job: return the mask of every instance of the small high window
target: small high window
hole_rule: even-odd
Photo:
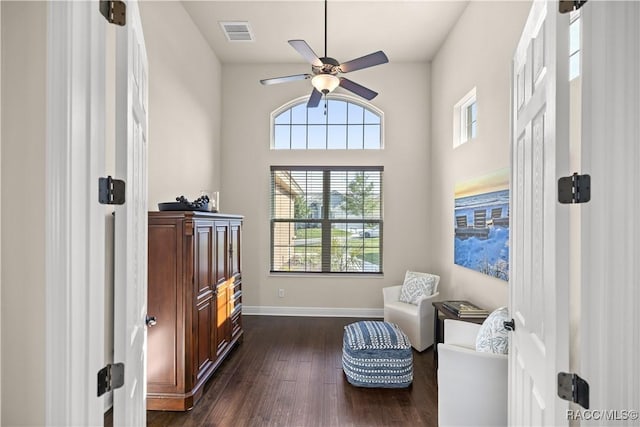
[[[578,10],[571,13],[570,17],[569,36],[569,80],[572,80],[580,75],[580,70],[581,60],[580,56],[581,38],[581,28],[580,11]]]
[[[272,137],[271,148],[275,150],[343,150],[382,149],[382,114],[371,107],[333,95],[321,103],[319,107],[313,108],[306,107],[307,98],[298,100],[282,108],[272,114]]]
[[[477,137],[477,128],[478,124],[477,117],[477,111],[476,88],[474,87],[471,91],[464,96],[454,107],[454,111],[453,120],[454,124],[453,137],[453,147],[455,148]]]

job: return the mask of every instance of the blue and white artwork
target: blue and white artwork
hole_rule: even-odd
[[[454,263],[503,280],[508,281],[509,271],[509,174],[508,169],[504,169],[475,180],[457,184],[455,194],[455,211],[454,218],[455,222]]]

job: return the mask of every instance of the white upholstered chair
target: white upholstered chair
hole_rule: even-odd
[[[384,312],[384,320],[398,325],[405,333],[408,336],[413,348],[420,352],[434,344],[434,308],[431,302],[435,301],[439,294],[437,287],[440,277],[433,275],[437,278],[434,288],[434,293],[430,296],[421,298],[417,305],[407,303],[399,301],[402,285],[383,288]]]
[[[445,319],[444,334],[444,343],[440,343],[437,348],[438,360],[438,420],[440,426],[507,426],[507,417],[508,355],[498,354],[475,351],[476,337],[481,326],[477,324],[449,319]]]

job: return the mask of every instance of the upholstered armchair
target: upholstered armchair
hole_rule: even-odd
[[[440,426],[507,426],[507,419],[508,355],[476,351],[476,338],[482,325],[445,318],[444,335],[444,343],[438,344],[438,420]]]
[[[384,311],[384,320],[398,325],[405,333],[408,336],[413,348],[420,352],[434,344],[434,308],[432,304],[438,297],[437,287],[440,277],[435,275],[428,275],[434,278],[433,294],[427,296],[423,296],[416,298],[417,304],[408,303],[400,301],[401,292],[403,285],[387,287],[383,289]]]

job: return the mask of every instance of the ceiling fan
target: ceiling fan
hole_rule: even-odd
[[[303,40],[289,40],[288,43],[306,60],[312,65],[311,73],[300,74],[259,80],[261,84],[268,85],[310,79],[313,86],[312,92],[307,104],[307,108],[313,108],[318,106],[322,96],[331,92],[339,86],[363,98],[370,100],[376,97],[378,93],[339,75],[346,73],[386,63],[388,59],[384,52],[378,51],[340,64],[336,59],[327,56],[327,0],[325,0],[325,31],[324,36],[325,52],[324,57],[319,58],[307,43]]]

